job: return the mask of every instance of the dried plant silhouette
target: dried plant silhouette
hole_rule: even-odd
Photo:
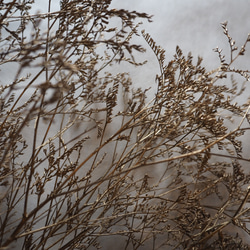
[[[21,1],[13,0],[0,4],[1,49],[0,54],[2,80],[1,78],[0,178],[1,190],[0,249],[94,249],[105,248],[111,239],[117,249],[250,249],[245,239],[249,236],[249,185],[250,177],[248,152],[243,140],[249,133],[249,99],[237,105],[248,84],[250,71],[234,68],[234,62],[243,56],[250,36],[239,50],[227,30],[227,22],[221,26],[229,43],[231,53],[228,61],[219,48],[215,49],[220,60],[218,67],[209,72],[203,67],[201,57],[194,63],[190,53],[186,57],[178,46],[175,54],[170,62],[165,63],[165,52],[146,31],[139,32],[139,19],[152,21],[148,14],[110,8],[111,0],[60,0],[60,10],[53,12],[51,8],[52,1],[48,0],[48,13],[31,13],[33,1]],[[113,73],[112,65],[129,63],[135,67],[144,64],[136,61],[135,52],[145,52],[144,48],[132,41],[136,35],[142,36],[158,60],[160,72],[156,76],[157,91],[151,101],[148,97],[151,90],[143,87],[135,89],[128,73]]]

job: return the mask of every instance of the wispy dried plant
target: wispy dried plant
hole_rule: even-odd
[[[1,187],[0,248],[33,249],[87,249],[112,248],[115,239],[115,249],[249,249],[246,239],[249,235],[249,184],[250,178],[248,153],[243,140],[249,133],[249,100],[239,104],[235,103],[245,93],[249,79],[249,71],[234,68],[234,62],[244,55],[250,36],[241,48],[237,48],[227,29],[227,23],[223,23],[222,27],[230,46],[231,53],[228,61],[219,48],[215,49],[220,59],[220,66],[209,72],[203,67],[201,57],[194,63],[191,54],[184,56],[182,50],[177,46],[176,53],[170,62],[165,63],[165,51],[143,30],[142,35],[158,60],[160,72],[156,77],[157,91],[151,102],[147,97],[151,89],[134,88],[128,73],[112,74],[112,64],[130,63],[135,66],[142,65],[134,59],[134,51],[145,52],[141,45],[131,43],[134,36],[139,34],[137,20],[141,18],[151,21],[151,17],[142,12],[110,9],[111,0],[60,0],[60,10],[52,11],[52,1],[48,0],[48,12],[32,14],[33,1],[21,1],[13,0],[0,4],[1,49],[0,58],[2,73],[7,72],[1,83],[0,135],[0,181]]]

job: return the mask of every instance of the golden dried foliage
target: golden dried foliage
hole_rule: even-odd
[[[249,235],[249,186],[250,176],[248,167],[250,161],[243,143],[244,136],[249,136],[249,100],[242,104],[235,103],[245,92],[249,79],[249,70],[233,69],[233,63],[245,54],[249,36],[241,49],[237,48],[227,29],[227,22],[221,25],[228,40],[231,52],[228,62],[219,47],[215,49],[219,56],[220,66],[209,72],[202,65],[201,57],[194,63],[191,53],[185,56],[178,46],[172,61],[165,63],[165,50],[157,45],[151,36],[143,30],[142,35],[154,53],[159,63],[160,74],[156,76],[157,92],[151,101],[147,101],[148,89],[134,89],[128,73],[112,74],[112,64],[125,62],[137,66],[142,64],[135,61],[134,51],[146,52],[140,45],[132,43],[132,36],[139,35],[137,19],[151,20],[147,14],[133,11],[110,9],[111,0],[60,0],[60,10],[52,12],[51,8],[52,1],[48,0],[48,13],[30,14],[34,1],[12,1],[0,3],[1,13],[0,21],[1,43],[0,59],[2,72],[8,67],[13,67],[11,74],[0,85],[0,182],[1,186],[0,243],[1,249],[18,246],[18,249],[92,249],[106,248],[109,239],[116,240],[116,249],[182,249],[250,249],[244,239]]]

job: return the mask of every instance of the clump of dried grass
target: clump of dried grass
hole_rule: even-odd
[[[243,164],[250,161],[244,156],[243,137],[249,131],[249,103],[239,105],[233,101],[245,91],[245,82],[239,84],[233,77],[229,85],[228,75],[239,75],[249,81],[249,71],[232,68],[234,61],[244,54],[249,37],[239,51],[228,32],[226,22],[222,26],[230,44],[231,56],[227,62],[221,50],[217,49],[221,65],[210,73],[203,67],[201,57],[195,64],[191,55],[184,56],[178,45],[172,61],[165,63],[165,51],[155,43],[151,36],[143,31],[142,34],[159,61],[160,75],[156,76],[157,92],[153,100],[146,102],[148,89],[133,89],[128,73],[112,74],[109,67],[114,63],[126,62],[139,66],[133,56],[133,50],[144,52],[143,48],[131,42],[131,38],[138,33],[134,20],[140,18],[151,19],[147,14],[109,8],[110,1],[86,1],[62,0],[60,11],[50,12],[51,0],[46,14],[29,14],[32,1],[19,4],[14,1],[1,4],[1,67],[12,65],[17,67],[14,80],[1,85],[1,95],[0,164],[2,192],[1,200],[0,241],[1,249],[15,245],[20,249],[73,249],[102,248],[111,239],[116,239],[122,249],[142,249],[149,246],[153,249],[218,249],[229,247],[236,249],[248,249],[241,232],[249,233],[248,185],[250,176]],[[120,21],[120,29],[112,26],[113,17]],[[27,30],[31,25],[33,30],[31,37],[27,37]],[[230,129],[231,119],[235,120],[235,129]],[[236,240],[234,233],[228,232],[232,229],[240,235]],[[47,31],[43,33],[41,27],[46,23]]]

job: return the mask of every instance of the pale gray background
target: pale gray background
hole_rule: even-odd
[[[143,12],[153,15],[153,23],[144,22],[140,29],[145,29],[154,39],[154,40],[166,50],[166,61],[170,61],[175,53],[176,45],[179,45],[186,56],[190,50],[195,58],[199,55],[204,58],[203,64],[210,69],[217,68],[219,65],[218,55],[212,50],[217,46],[224,49],[225,54],[229,56],[229,48],[226,37],[224,36],[220,23],[227,20],[229,32],[236,41],[236,45],[241,46],[245,41],[250,30],[250,0],[113,0],[111,8],[121,8]],[[117,65],[114,69],[120,71],[130,71],[136,87],[154,87],[155,83],[155,74],[159,73],[157,60],[145,41],[142,37],[136,40],[147,48],[147,53],[139,55],[141,61],[148,60],[148,64],[142,67],[121,66]],[[250,52],[246,52],[246,56],[241,58],[236,65],[242,68],[249,69]],[[43,12],[47,11],[47,0],[36,1],[36,8]],[[59,1],[53,1],[52,10],[58,10],[59,6]],[[245,96],[246,100],[250,94],[246,90]],[[250,49],[250,44],[246,49]]]
[[[210,70],[219,66],[219,62],[217,54],[212,50],[217,47],[222,48],[226,55],[229,56],[229,47],[227,41],[220,24],[221,22],[228,21],[228,28],[231,35],[236,41],[237,46],[242,46],[247,37],[250,32],[250,0],[156,0],[113,0],[111,4],[111,8],[122,9],[135,10],[139,12],[145,12],[153,16],[153,23],[148,23],[144,20],[142,25],[140,26],[140,30],[145,29],[152,37],[155,41],[165,49],[167,54],[166,61],[171,60],[175,52],[176,45],[179,45],[185,54],[191,51],[195,60],[198,55],[204,58],[203,64]],[[135,40],[149,49],[146,54],[141,55],[142,60],[148,59],[150,63],[146,69],[136,69],[128,67],[121,70],[130,70],[135,80],[135,84],[145,84],[150,85],[154,81],[158,65],[156,59],[143,38]],[[250,52],[246,51],[246,56],[237,61],[235,66],[247,69],[249,65]],[[42,12],[46,12],[48,8],[47,1],[35,1],[36,8]],[[59,1],[52,1],[51,11],[55,11],[59,9]],[[250,46],[246,47],[250,50]]]
[[[236,45],[241,47],[245,41],[250,30],[250,0],[211,0],[207,1],[203,0],[141,0],[113,0],[112,7],[117,8],[121,8],[140,11],[153,15],[153,23],[145,23],[140,27],[150,34],[154,40],[166,50],[166,61],[171,60],[175,52],[176,45],[179,45],[185,54],[191,51],[195,60],[199,54],[204,59],[203,64],[210,70],[219,66],[219,62],[217,54],[212,50],[217,47],[222,48],[227,57],[229,54],[229,48],[227,39],[221,27],[221,22],[228,21],[228,28],[231,35],[236,41]],[[152,52],[148,49],[149,52],[143,57],[150,61],[150,67],[138,74],[138,69],[135,71],[137,84],[145,83],[148,85],[154,78],[155,69],[157,69],[157,62]],[[249,69],[250,52],[246,51],[246,57],[242,57],[236,62],[235,67],[240,67],[245,69]],[[146,45],[142,38],[142,44]],[[246,97],[250,95],[246,92]]]

